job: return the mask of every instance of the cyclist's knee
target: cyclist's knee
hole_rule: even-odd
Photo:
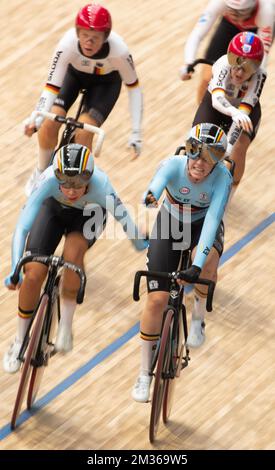
[[[66,298],[66,299],[71,301],[75,301],[76,299],[77,294],[79,285],[74,288],[74,286],[70,285],[65,285],[63,284],[61,293],[62,297]]]
[[[156,312],[163,311],[167,303],[169,295],[167,292],[160,291],[156,292],[150,292],[147,298],[147,302],[146,306],[148,310],[149,308],[151,312]]]
[[[47,268],[45,267],[30,263],[27,267],[26,265],[25,274],[25,280],[29,283],[27,284],[38,285],[42,285],[45,279],[47,271]]]

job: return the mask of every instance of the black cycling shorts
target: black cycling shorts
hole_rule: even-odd
[[[86,73],[77,70],[70,64],[68,67],[62,86],[56,99],[55,100],[54,104],[60,106],[67,112],[76,100],[81,89],[86,89],[87,91],[85,98],[83,111],[88,113],[97,121],[97,125],[100,126],[107,118],[114,106],[120,94],[122,81],[118,72],[114,71],[105,75],[98,75]]]
[[[55,254],[54,253],[63,235],[66,235],[72,232],[79,232],[87,239],[88,249],[94,244],[104,229],[106,224],[106,210],[98,205],[98,209],[93,207],[89,215],[84,216],[82,210],[75,208],[67,208],[53,198],[47,198],[44,202],[33,224],[27,240],[26,250],[32,254],[47,255]]]
[[[213,62],[213,63],[221,57],[221,56],[226,54],[229,43],[233,37],[237,34],[243,30],[237,27],[224,18],[222,18],[215,31],[212,37],[208,46],[204,57],[209,60]],[[252,28],[251,31],[256,32],[258,28]]]
[[[212,106],[212,94],[207,90],[197,110],[193,121],[192,126],[205,122],[213,123],[222,128],[227,135],[232,123],[232,118],[222,113],[221,113]],[[248,134],[244,131],[249,137],[251,141],[253,141],[257,133],[260,124],[261,116],[261,106],[259,100],[249,115],[253,125],[253,131],[251,135]]]
[[[179,265],[181,258],[181,254],[183,250],[179,246],[183,241],[187,241],[191,234],[191,241],[190,246],[186,246],[185,248],[192,251],[198,244],[204,220],[204,218],[192,223],[190,232],[190,227],[185,227],[171,216],[163,205],[162,205],[155,222],[150,239],[147,264],[148,270],[164,272],[173,272],[179,269]],[[159,279],[147,278],[147,288],[148,292],[159,291],[164,291],[169,292],[170,285],[170,281],[163,280]],[[224,226],[222,221],[218,228],[213,246],[221,257],[224,245]],[[166,233],[171,236],[163,236],[163,223],[170,228]],[[171,227],[179,227],[179,231],[183,234],[178,238],[179,232],[175,238],[175,230]]]

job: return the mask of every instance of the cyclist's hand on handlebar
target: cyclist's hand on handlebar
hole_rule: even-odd
[[[141,132],[138,130],[134,130],[131,134],[128,141],[128,147],[130,147],[132,151],[133,157],[133,159],[135,159],[140,155],[142,147],[142,141]]]
[[[179,73],[180,79],[184,81],[189,80],[192,78],[192,72],[188,72],[188,65],[185,65],[180,68]]]
[[[16,285],[11,282],[11,278],[13,274],[12,272],[11,274],[6,277],[4,283],[7,288],[7,289],[11,290],[15,290],[19,289],[23,281],[23,279],[21,273],[20,274],[19,281]]]
[[[30,137],[40,128],[44,119],[43,116],[37,116],[34,111],[29,118],[27,118],[24,122],[24,134]]]
[[[252,132],[253,132],[253,125],[251,120],[249,116],[241,111],[237,109],[235,110],[232,116],[232,121],[235,123],[245,131],[249,133]]]
[[[149,191],[144,200],[146,207],[151,208],[157,208],[158,206],[158,202],[157,200],[151,191]]]
[[[180,271],[178,275],[178,283],[180,284],[184,284],[184,282],[191,283],[195,283],[198,279],[200,275],[202,269],[195,265],[192,265],[192,266],[184,271]]]

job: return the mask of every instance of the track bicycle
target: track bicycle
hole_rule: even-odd
[[[80,279],[80,286],[78,291],[76,300],[78,304],[82,304],[84,296],[86,281],[86,276],[82,269],[71,263],[64,261],[63,258],[54,255],[48,256],[43,256],[29,255],[20,259],[11,278],[12,283],[16,285],[18,282],[21,269],[24,265],[30,262],[36,262],[44,264],[49,268],[47,278],[39,300],[32,317],[19,353],[18,359],[22,362],[20,379],[11,420],[11,429],[15,429],[17,421],[27,389],[28,387],[27,400],[27,408],[31,410],[37,395],[45,369],[48,364],[50,359],[56,352],[54,348],[54,341],[60,316],[59,286],[61,275],[63,269],[69,269],[76,273]]]
[[[35,111],[35,116],[43,116],[43,117],[60,123],[65,125],[60,141],[52,156],[52,161],[55,153],[63,146],[74,142],[75,131],[77,128],[86,130],[86,131],[97,134],[97,138],[95,147],[92,154],[96,157],[99,157],[105,136],[103,129],[84,122],[79,122],[78,120],[83,108],[86,94],[86,90],[82,89],[84,90],[80,90],[81,98],[78,105],[76,112],[75,117],[66,117],[49,112],[43,111]]]
[[[150,374],[154,377],[154,383],[150,418],[149,433],[150,442],[153,443],[157,434],[161,411],[162,411],[163,422],[167,423],[171,412],[176,381],[179,377],[182,369],[188,366],[190,358],[187,342],[188,332],[186,310],[184,300],[184,286],[178,284],[177,280],[180,276],[184,281],[184,270],[190,266],[190,261],[191,255],[190,251],[184,251],[179,271],[171,273],[148,271],[138,271],[135,276],[133,297],[135,301],[139,301],[139,289],[141,277],[170,280],[171,284],[170,287],[168,305],[164,311],[160,336],[154,355]],[[208,312],[212,311],[212,302],[215,286],[215,282],[200,278],[195,284],[208,285],[208,290],[206,308]]]

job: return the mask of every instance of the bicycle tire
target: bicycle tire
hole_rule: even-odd
[[[160,343],[159,354],[156,367],[155,378],[152,401],[150,420],[149,433],[149,438],[151,443],[153,443],[158,430],[159,420],[162,408],[165,384],[164,385],[165,380],[164,376],[169,370],[169,364],[171,352],[171,339],[170,330],[171,324],[173,320],[174,314],[174,310],[170,307],[166,312],[165,319],[162,331]]]
[[[42,332],[41,344],[40,345],[43,364],[38,366],[33,367],[31,376],[29,384],[27,399],[27,408],[31,410],[32,404],[33,405],[40,387],[45,370],[53,351],[53,345],[52,340],[55,335],[56,329],[57,324],[59,319],[59,300],[58,287],[59,279],[57,279],[53,294],[53,299],[51,303],[48,303],[48,308],[52,309],[51,313],[47,311],[44,320],[48,318],[50,323],[47,329],[46,321],[44,321]]]
[[[32,365],[31,363],[35,356],[36,355],[42,329],[43,325],[44,313],[48,303],[48,298],[47,294],[44,294],[39,304],[37,313],[35,317],[31,332],[29,342],[26,351],[17,393],[14,407],[11,420],[11,430],[15,429],[18,417],[21,410],[22,404],[25,394],[27,385],[31,370]]]
[[[187,339],[187,328],[186,309],[184,305],[181,305],[179,313],[179,319],[175,342],[173,346],[172,354],[174,363],[173,365],[175,373],[174,378],[167,379],[165,386],[163,402],[163,422],[166,424],[168,421],[172,408],[175,389],[176,384],[181,372],[182,368],[182,361],[184,348],[184,344],[183,338],[185,338],[185,344]],[[188,359],[188,354],[186,350],[186,356]]]

